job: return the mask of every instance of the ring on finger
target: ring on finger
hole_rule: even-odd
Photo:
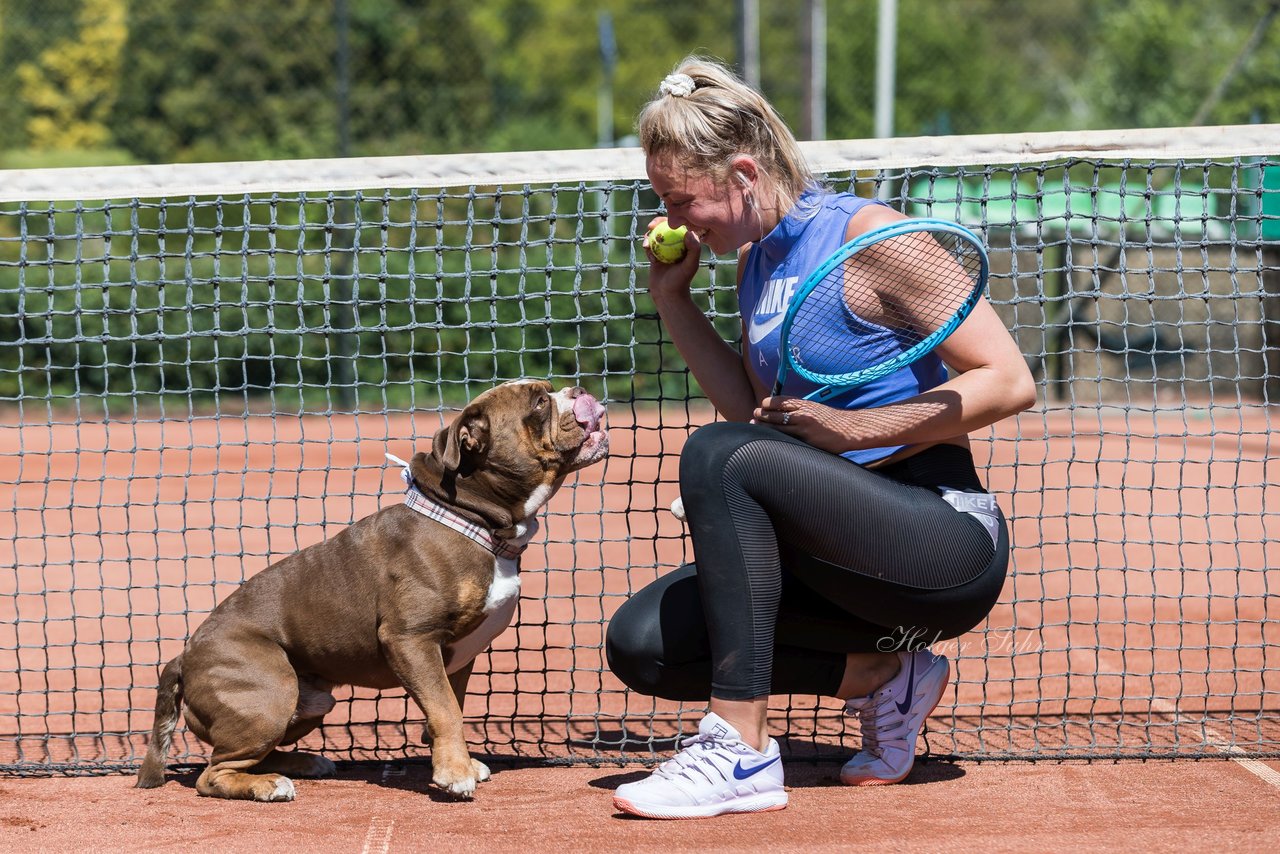
[[[784,413],[782,420],[782,424],[785,426],[789,424],[792,414],[790,410]]]

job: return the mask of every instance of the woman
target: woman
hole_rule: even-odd
[[[672,227],[688,226],[685,258],[669,266],[650,256],[649,291],[671,338],[723,420],[700,428],[690,437],[681,456],[680,488],[696,560],[659,579],[626,601],[609,624],[606,648],[610,667],[632,690],[673,700],[709,702],[709,712],[682,751],[645,779],[618,787],[614,804],[624,812],[653,817],[694,817],[783,808],[787,801],[777,743],[766,732],[767,697],[774,692],[840,697],[861,723],[863,749],[842,768],[841,779],[851,785],[896,783],[910,772],[919,730],[949,684],[949,662],[924,646],[959,635],[983,621],[1003,588],[1009,549],[1006,524],[976,474],[966,435],[1033,405],[1034,383],[1013,340],[985,299],[935,353],[901,371],[820,404],[801,399],[814,388],[796,377],[776,397],[769,394],[777,369],[779,323],[791,293],[822,260],[855,236],[905,217],[881,203],[818,188],[791,133],[765,99],[716,62],[690,57],[666,78],[637,121],[649,178]],[[724,342],[691,299],[689,288],[704,244],[716,253],[738,252],[738,296],[744,329],[740,350]]]

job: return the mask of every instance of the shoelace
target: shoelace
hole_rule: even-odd
[[[862,740],[861,752],[868,753],[878,758],[881,756],[879,742],[879,728],[877,724],[877,717],[878,705],[873,697],[861,698],[862,702],[856,706],[846,703],[849,709],[856,712],[859,721]]]
[[[859,720],[862,739],[862,751],[878,758],[882,757],[880,739],[882,735],[891,737],[905,722],[905,717],[891,714],[882,716],[879,713],[882,707],[895,703],[891,691],[882,689],[869,697],[859,698],[860,702],[855,706],[852,701],[846,701],[846,706],[850,711],[855,711]]]
[[[719,755],[717,748],[721,747],[719,739],[711,735],[701,733],[682,740],[680,752],[656,769],[655,774],[667,779],[680,776],[694,782],[691,773],[696,773],[710,783],[719,782],[703,766],[710,766],[721,780],[728,778],[715,759]]]

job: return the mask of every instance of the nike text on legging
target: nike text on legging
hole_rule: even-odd
[[[961,635],[984,620],[1000,594],[1008,564],[1008,531],[1002,515],[991,532],[975,517],[954,508],[938,491],[942,487],[974,493],[984,492],[967,449],[940,444],[884,469],[870,470],[763,425],[716,422],[692,434],[681,455],[680,486],[696,561],[666,574],[628,599],[611,618],[605,648],[610,669],[632,690],[673,700],[749,699],[776,693],[834,695],[842,679],[846,653],[916,648]]]

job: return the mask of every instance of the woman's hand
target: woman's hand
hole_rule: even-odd
[[[697,271],[702,246],[696,235],[691,232],[686,233],[684,240],[686,253],[677,263],[669,264],[659,261],[648,247],[647,236],[656,225],[665,221],[666,217],[655,217],[648,225],[644,247],[650,263],[648,290],[655,303],[659,305],[673,298],[688,297],[690,285]]]
[[[764,398],[752,414],[752,423],[764,424],[796,437],[815,447],[837,454],[844,453],[856,446],[849,433],[855,426],[848,412],[796,397],[779,395]]]

